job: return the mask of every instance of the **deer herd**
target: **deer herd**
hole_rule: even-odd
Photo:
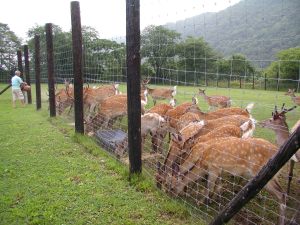
[[[185,193],[188,186],[204,179],[206,184],[204,189],[203,200],[206,204],[210,203],[214,193],[220,192],[220,183],[221,177],[228,173],[234,176],[253,178],[290,136],[289,128],[286,122],[286,114],[297,106],[287,109],[283,105],[279,112],[276,106],[272,113],[272,117],[257,123],[251,114],[254,104],[250,103],[246,108],[231,107],[231,98],[224,96],[207,96],[204,89],[199,89],[197,94],[190,101],[176,105],[175,97],[177,92],[177,87],[168,88],[152,88],[148,86],[150,79],[144,79],[141,83],[141,122],[142,150],[144,149],[145,141],[149,134],[151,141],[151,151],[159,154],[166,153],[163,162],[158,162],[155,178],[158,187],[173,195],[181,195]],[[116,120],[121,119],[127,115],[127,95],[120,93],[118,84],[111,84],[92,88],[88,86],[83,88],[83,99],[85,112],[85,133],[92,134],[98,129],[111,129]],[[279,224],[284,224],[286,203],[286,193],[277,179],[281,171],[266,184],[265,189],[276,198],[280,205],[279,214]],[[74,90],[72,84],[66,83],[66,87],[58,91],[55,96],[57,109],[60,114],[73,105]],[[264,139],[253,137],[256,125],[274,131],[276,138],[276,145]],[[300,162],[300,150],[291,158],[287,192],[288,194],[293,173],[294,162]],[[206,113],[199,109],[197,95],[203,97],[209,106],[210,111]],[[124,154],[127,147],[127,139],[116,147],[116,154],[120,157]],[[300,105],[300,97],[295,97],[294,90],[289,89],[286,95],[291,96],[292,100],[296,105]],[[146,109],[148,102],[148,95],[152,98],[154,107]],[[291,130],[294,131],[300,124],[300,119]],[[167,134],[169,134],[167,151],[165,141]],[[159,103],[158,100],[167,100],[169,103]]]

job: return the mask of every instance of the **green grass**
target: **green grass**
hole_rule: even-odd
[[[189,209],[176,201],[171,199],[155,189],[150,179],[144,175],[138,178],[133,178],[128,182],[128,169],[99,148],[93,141],[86,137],[73,134],[73,129],[63,124],[60,118],[49,118],[48,112],[44,110],[37,112],[34,105],[27,105],[24,109],[19,106],[15,109],[11,108],[10,89],[0,97],[0,141],[1,145],[0,158],[0,224],[204,224],[199,218],[191,217]],[[1,91],[4,85],[0,85]]]
[[[35,112],[35,105],[12,110],[10,100],[10,90],[0,97],[0,108],[1,112],[0,123],[0,140],[3,144],[0,154],[0,169],[1,173],[0,191],[5,193],[0,195],[0,220],[4,224],[59,224],[81,223],[108,224],[196,224],[203,222],[190,216],[189,209],[177,202],[166,197],[164,193],[158,192],[153,185],[152,179],[145,175],[128,181],[128,171],[127,167],[119,163],[102,150],[89,138],[73,134],[73,128],[66,125],[65,118],[58,117],[50,120],[46,111],[47,105],[44,103],[42,112]],[[205,88],[208,95],[226,95],[231,97],[234,106],[244,107],[251,102],[256,103],[252,113],[255,119],[259,121],[270,117],[275,105],[279,107],[285,102],[287,107],[293,107],[291,99],[282,92],[244,89]],[[178,86],[178,93],[176,97],[179,103],[186,101],[191,101],[192,96],[198,92],[198,87]],[[275,142],[275,135],[271,131],[257,127],[254,136],[263,138]],[[287,114],[287,121],[290,127],[300,118],[300,107]],[[209,106],[202,98],[198,97],[200,110],[207,111]],[[299,196],[295,179],[292,185],[292,192],[294,197]],[[258,213],[261,208],[250,205],[250,209]],[[272,210],[277,211],[277,205],[266,205]],[[126,86],[120,85],[121,92],[126,93]],[[41,91],[45,103],[47,97],[45,91]],[[149,97],[148,109],[153,105],[151,97]],[[286,178],[281,177],[281,182],[285,188]],[[126,117],[122,124],[126,130]],[[148,164],[146,162],[144,169],[149,171]],[[299,167],[294,173],[299,177]],[[43,90],[47,89],[47,85],[43,85]],[[35,95],[33,85],[33,101]],[[5,86],[0,85],[0,91]],[[17,134],[17,140],[13,136]],[[208,210],[204,206],[203,211]]]

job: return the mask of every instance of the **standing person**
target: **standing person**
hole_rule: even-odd
[[[16,100],[19,99],[23,108],[25,105],[24,96],[21,90],[20,85],[23,81],[20,77],[21,73],[18,69],[16,72],[15,70],[15,76],[13,76],[11,80],[12,88],[12,96],[13,106],[15,109],[16,105]]]

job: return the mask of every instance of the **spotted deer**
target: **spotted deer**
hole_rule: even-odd
[[[265,140],[257,138],[247,138],[243,139],[235,137],[227,137],[204,145],[197,145],[201,149],[197,150],[199,159],[192,168],[185,174],[180,174],[178,166],[174,168],[177,178],[176,183],[172,183],[172,192],[176,195],[182,193],[187,185],[207,176],[207,187],[205,191],[205,202],[209,202],[213,195],[218,177],[220,177],[223,171],[225,171],[235,176],[241,176],[247,178],[254,178],[262,168],[277,151],[278,147]],[[277,174],[266,184],[265,189],[275,197],[279,202],[279,224],[283,225],[285,218],[286,196],[278,181]]]
[[[159,164],[157,166],[157,170],[156,179],[158,188],[165,183],[166,179],[172,172],[172,165],[175,163],[180,164],[190,152],[190,150],[194,143],[196,143],[198,138],[211,132],[221,126],[228,125],[235,126],[241,129],[243,133],[242,138],[251,137],[255,129],[255,123],[253,119],[244,116],[238,115],[232,115],[228,116],[214,120],[208,121],[203,121],[195,122],[191,123],[177,133],[175,132],[171,133],[172,137],[169,147],[169,150],[164,162],[163,165]]]
[[[199,159],[199,150],[202,146],[210,144],[216,142],[221,138],[221,139],[227,137],[233,137],[242,138],[243,134],[247,130],[248,122],[247,122],[239,127],[234,125],[223,125],[215,129],[204,135],[198,137],[197,139],[193,140],[193,144],[191,149],[183,163],[179,164],[179,173],[184,174],[190,170],[195,164]],[[180,136],[175,136],[174,139],[177,142],[181,142],[181,140]],[[200,149],[200,154],[201,154],[201,150]]]
[[[300,96],[296,96],[295,93],[295,89],[288,89],[288,91],[284,94],[290,96],[292,100],[295,104],[300,106]]]
[[[226,108],[231,106],[231,99],[229,97],[225,96],[208,96],[205,94],[205,90],[201,89],[199,89],[199,93],[198,94],[203,97],[206,102],[207,102],[209,106],[209,110],[213,107],[215,107]]]
[[[96,115],[92,117],[87,119],[86,124],[86,128],[85,133],[93,132],[97,129],[102,128],[100,127],[106,128],[111,127],[113,123],[113,121],[117,119],[126,115],[127,115],[127,96],[125,95],[117,95],[106,98],[101,104],[99,104],[98,109]]]
[[[173,106],[169,104],[163,103],[159,103],[161,104],[157,104],[148,110],[147,113],[156,113],[162,116],[164,116],[168,110],[174,109],[173,108]]]
[[[169,123],[170,129],[173,128],[175,129],[179,117],[183,115],[185,113],[189,111],[200,111],[199,107],[197,106],[197,102],[196,98],[192,98],[192,101],[190,102],[186,102],[179,105],[174,108],[167,110],[164,116]],[[161,148],[164,139],[168,132],[166,131],[163,132],[159,134],[160,137],[155,136],[153,142],[155,147],[153,147],[158,149],[155,151],[162,151]]]
[[[96,115],[86,120],[86,133],[93,132],[97,129],[102,128],[111,128],[113,124],[116,119],[119,119],[127,115],[127,95],[121,95],[123,94],[119,95],[114,95],[107,98],[102,101],[97,107],[98,107]],[[144,108],[147,103],[147,91],[145,91],[144,94],[144,98],[141,97],[141,112],[142,114],[146,111],[145,110]]]
[[[252,137],[253,134],[255,129],[255,120],[246,116],[240,115],[228,115],[230,116],[226,116],[213,120],[209,120],[205,121],[203,129],[201,129],[200,133],[197,135],[204,135],[217,128],[221,126],[222,125],[234,125],[239,127],[246,123],[247,123],[247,131],[246,129],[242,137]]]
[[[189,112],[199,112],[200,110],[197,104],[197,99],[193,97],[191,102],[185,102],[179,105],[174,108],[167,111],[165,115],[165,116],[170,122],[170,126],[174,128],[176,128],[177,123],[180,117],[186,113]]]
[[[110,85],[106,85],[94,88],[86,87],[84,88],[83,93],[83,102],[89,113],[93,113],[95,110],[97,105],[98,105],[105,99],[109,97],[114,95],[118,95],[120,93],[119,90],[119,84],[112,84]]]
[[[141,146],[142,152],[143,152],[146,136],[149,134],[154,134],[160,130],[168,129],[168,124],[166,120],[163,117],[156,113],[146,113],[143,115],[141,115],[141,141],[142,139]],[[128,146],[128,139],[126,138],[123,142],[118,144],[115,151],[118,157],[121,157],[124,153]]]
[[[245,109],[243,109],[238,107],[230,108],[226,108],[218,109],[218,110],[206,113],[199,110],[199,111],[194,110],[193,112],[188,112],[182,115],[179,119],[176,126],[177,130],[179,130],[186,126],[188,123],[196,121],[205,120],[212,120],[231,115],[239,115],[246,116],[250,118],[252,117],[250,113],[254,105],[253,103],[249,103]]]
[[[167,157],[168,163],[168,168],[172,168],[174,164],[180,165],[185,162],[193,163],[193,159],[190,157],[194,157],[191,153],[193,146],[198,143],[202,144],[209,140],[213,139],[217,141],[216,139],[224,137],[233,137],[231,136],[246,138],[252,136],[252,132],[248,131],[254,129],[253,121],[251,119],[245,120],[241,122],[237,120],[235,123],[229,120],[228,124],[224,123],[216,127],[209,131],[206,126],[204,121],[200,122],[204,126],[200,126],[194,127],[194,124],[200,123],[198,122],[192,123],[185,128],[181,131],[177,133],[172,133],[172,142],[170,145],[170,149]],[[189,133],[192,128],[192,135],[187,135],[183,133]],[[168,177],[171,174],[169,169]]]
[[[290,136],[289,128],[286,122],[286,118],[285,114],[290,111],[296,108],[296,106],[293,107],[289,109],[285,109],[283,103],[283,105],[280,112],[277,111],[277,107],[275,105],[275,109],[273,113],[272,111],[272,117],[268,119],[259,122],[259,125],[264,128],[267,128],[275,132],[276,138],[276,142],[278,147],[282,146]],[[294,163],[300,161],[300,151],[299,151],[291,158],[289,172],[287,189],[287,193],[291,192],[290,191],[290,186],[293,175],[293,174]],[[297,123],[294,125],[297,126]],[[295,129],[297,128],[292,128]]]
[[[59,115],[61,115],[68,107],[72,108],[74,101],[74,91],[73,84],[72,86],[69,82],[65,81],[65,88],[61,89],[56,93],[55,94],[56,109],[57,109]]]
[[[155,105],[156,105],[157,100],[163,100],[167,99],[170,100],[170,103],[173,104],[174,100],[175,95],[176,97],[177,90],[177,86],[174,86],[174,87],[170,89],[160,88],[150,88],[146,85],[150,82],[150,79],[144,79],[141,84],[142,86],[142,90],[147,90],[149,94],[152,98],[154,106]]]
[[[172,172],[171,166],[180,158],[183,153],[184,155],[185,147],[184,149],[185,140],[188,140],[194,137],[204,125],[203,121],[199,121],[201,122],[195,122],[190,124],[184,128],[180,131],[182,140],[180,143],[173,141],[173,137],[170,143],[168,152],[162,165],[159,161],[157,165],[156,181],[157,187],[161,188],[161,186],[166,184],[166,180],[168,175]],[[175,132],[171,134],[173,135],[177,132]]]
[[[151,138],[152,148],[153,152],[162,152],[162,147],[163,141],[166,135],[167,131],[168,130],[162,129],[164,130],[159,130],[155,133],[153,133]],[[169,104],[164,103],[160,103],[158,104],[157,104],[148,110],[147,113],[156,113],[165,118],[166,118],[165,115],[169,110],[173,109],[173,106]]]

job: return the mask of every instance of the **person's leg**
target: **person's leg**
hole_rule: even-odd
[[[19,98],[22,107],[26,106],[25,105],[25,101],[24,96],[21,90],[19,90],[17,96],[18,94],[18,100]]]
[[[24,99],[22,99],[24,100],[20,99],[21,105],[23,107],[25,107],[25,103]]]
[[[15,92],[16,91],[12,90],[12,104],[13,108],[16,108],[16,101],[17,97]]]

